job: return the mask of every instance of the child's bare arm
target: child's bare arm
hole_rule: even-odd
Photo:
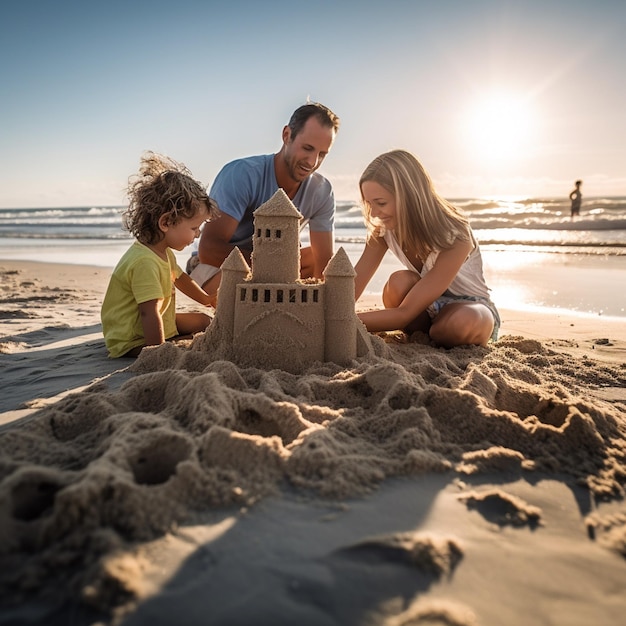
[[[174,283],[177,289],[187,296],[203,305],[208,306],[212,304],[212,299],[189,275],[183,272]]]
[[[163,323],[160,311],[160,305],[162,301],[158,299],[153,299],[139,304],[139,311],[145,338],[145,345],[159,345],[165,342]]]
[[[446,290],[458,272],[471,250],[471,242],[457,239],[451,247],[446,250],[440,252],[432,269],[412,287],[399,305],[395,307],[359,313],[358,316],[370,332],[400,329],[404,328],[421,313]]]
[[[379,266],[388,248],[384,240],[380,237],[372,238],[368,239],[365,247],[355,267],[356,274],[355,283],[355,300],[359,299],[371,279]]]

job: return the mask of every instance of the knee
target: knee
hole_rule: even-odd
[[[400,270],[391,274],[383,289],[383,303],[386,308],[394,308],[399,306],[413,286],[419,281],[420,277],[415,273],[408,270]]]

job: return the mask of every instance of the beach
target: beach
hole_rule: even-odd
[[[1,20],[0,265],[0,626],[626,626],[626,80],[626,2],[384,2],[372,3],[183,2],[5,3]],[[201,306],[169,285],[179,272],[170,253],[208,288],[204,295],[184,275],[178,285],[214,307]],[[427,332],[368,332],[368,328],[428,328],[426,313],[440,315],[432,336],[454,348],[438,346]],[[383,311],[417,278],[399,271],[418,271],[420,282],[394,311]],[[192,269],[198,261],[222,267],[219,299],[207,268]],[[140,327],[150,347],[126,337]],[[191,313],[174,327],[171,313]],[[107,355],[117,339],[119,359]]]
[[[536,306],[499,304],[502,322],[499,341],[486,347],[437,349],[423,336],[383,335],[378,352],[347,367],[317,362],[301,375],[239,367],[196,350],[191,339],[149,350],[137,360],[108,360],[99,326],[99,309],[111,270],[107,266],[0,259],[0,356],[3,390],[0,406],[0,624],[188,624],[438,624],[442,625],[621,624],[626,606],[626,507],[623,500],[626,471],[626,324],[623,316]],[[561,284],[560,264],[507,263],[506,252],[488,279],[502,289],[516,276],[535,271],[542,288]],[[608,258],[603,267],[570,266],[581,292],[593,295],[598,275],[622,270],[620,257]],[[364,308],[381,305],[374,289],[357,304]],[[197,304],[179,298],[179,309],[197,310]]]

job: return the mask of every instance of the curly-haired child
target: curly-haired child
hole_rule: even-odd
[[[201,225],[219,214],[217,206],[208,196],[204,187],[193,178],[185,166],[163,155],[149,152],[142,156],[138,175],[131,177],[128,185],[129,206],[123,216],[124,226],[137,239],[122,257],[113,271],[101,310],[102,328],[109,357],[137,356],[144,346],[157,345],[177,336],[189,335],[205,330],[211,321],[211,316],[200,312],[176,313],[175,298],[176,289],[201,304],[209,306],[211,298],[178,265],[172,249],[181,251],[199,236]]]

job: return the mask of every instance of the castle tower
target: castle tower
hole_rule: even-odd
[[[225,260],[221,266],[222,274],[218,294],[218,303],[216,313],[219,318],[220,326],[233,336],[235,309],[237,297],[236,296],[237,284],[244,282],[250,271],[249,267],[239,248],[235,247]]]
[[[341,364],[345,364],[357,357],[357,325],[358,320],[354,311],[355,295],[355,280],[356,273],[343,247],[340,247],[324,270],[325,286],[325,316],[326,320],[325,331],[325,360]]]
[[[272,197],[254,211],[254,226],[252,264],[252,283],[295,283],[300,277],[300,259],[299,226],[302,216],[282,189],[278,189]]]

